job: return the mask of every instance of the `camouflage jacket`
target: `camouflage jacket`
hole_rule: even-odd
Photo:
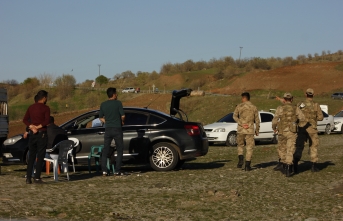
[[[277,108],[272,121],[272,129],[275,130],[277,129],[279,134],[290,131],[296,133],[296,128],[298,124],[298,120],[304,120],[305,118],[298,106],[292,106],[292,104],[288,102],[283,105],[282,105]]]
[[[306,99],[306,100],[297,104],[297,105],[305,116],[305,119],[301,120],[299,123],[299,127],[305,127],[309,129],[314,132],[317,130],[317,121],[319,121],[323,120],[323,114],[321,109],[318,103],[313,102],[313,100],[311,99]]]
[[[255,106],[249,101],[240,104],[236,106],[233,117],[234,119],[238,124],[237,129],[237,133],[246,134],[255,134],[256,131],[257,135],[259,133],[260,125],[260,121],[258,112],[256,106]],[[248,124],[249,128],[244,130],[243,125],[244,124]],[[254,122],[255,124],[255,129],[254,126]]]

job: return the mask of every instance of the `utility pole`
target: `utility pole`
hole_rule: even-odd
[[[239,60],[241,60],[241,52],[243,47],[240,47],[240,53]]]
[[[99,68],[99,77],[100,75],[100,68],[101,64],[98,64]]]

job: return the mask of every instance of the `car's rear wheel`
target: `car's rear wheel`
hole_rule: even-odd
[[[331,125],[329,124],[327,124],[325,128],[325,132],[324,133],[328,135],[331,133]]]
[[[341,134],[343,134],[343,126],[342,124],[341,130]]]
[[[214,144],[214,142],[209,142],[209,146],[213,146]]]
[[[237,133],[235,132],[230,132],[227,137],[226,144],[228,146],[237,146]]]
[[[158,143],[153,146],[151,155],[149,159],[150,159],[150,165],[154,170],[159,171],[169,171],[174,169],[177,165],[179,161],[179,158],[178,153],[174,144],[163,142],[159,143]]]

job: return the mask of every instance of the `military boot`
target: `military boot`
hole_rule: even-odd
[[[283,163],[282,164],[282,169],[281,167],[280,171],[282,174],[286,174],[286,172],[287,164]]]
[[[292,165],[286,165],[286,168],[285,173],[286,177],[291,177],[291,175]]]
[[[251,161],[245,161],[245,171],[251,171],[252,169],[250,165],[251,163]]]
[[[312,163],[311,171],[314,172],[319,172],[320,170],[319,169],[316,165],[316,163]]]
[[[298,164],[300,160],[299,158],[294,158],[293,161],[293,170],[294,174],[298,174]]]
[[[243,155],[238,155],[238,159],[239,159],[237,166],[237,168],[242,168],[244,162],[243,161],[244,158]]]
[[[276,167],[273,168],[274,171],[281,171],[283,166],[282,161],[281,163],[281,159],[279,159],[279,161]]]

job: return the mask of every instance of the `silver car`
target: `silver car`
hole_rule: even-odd
[[[343,110],[341,110],[341,111],[337,113],[334,117],[334,123],[335,129],[334,127],[334,132],[338,132],[343,134]]]
[[[343,99],[343,92],[339,92],[332,94],[331,97],[333,99]]]

